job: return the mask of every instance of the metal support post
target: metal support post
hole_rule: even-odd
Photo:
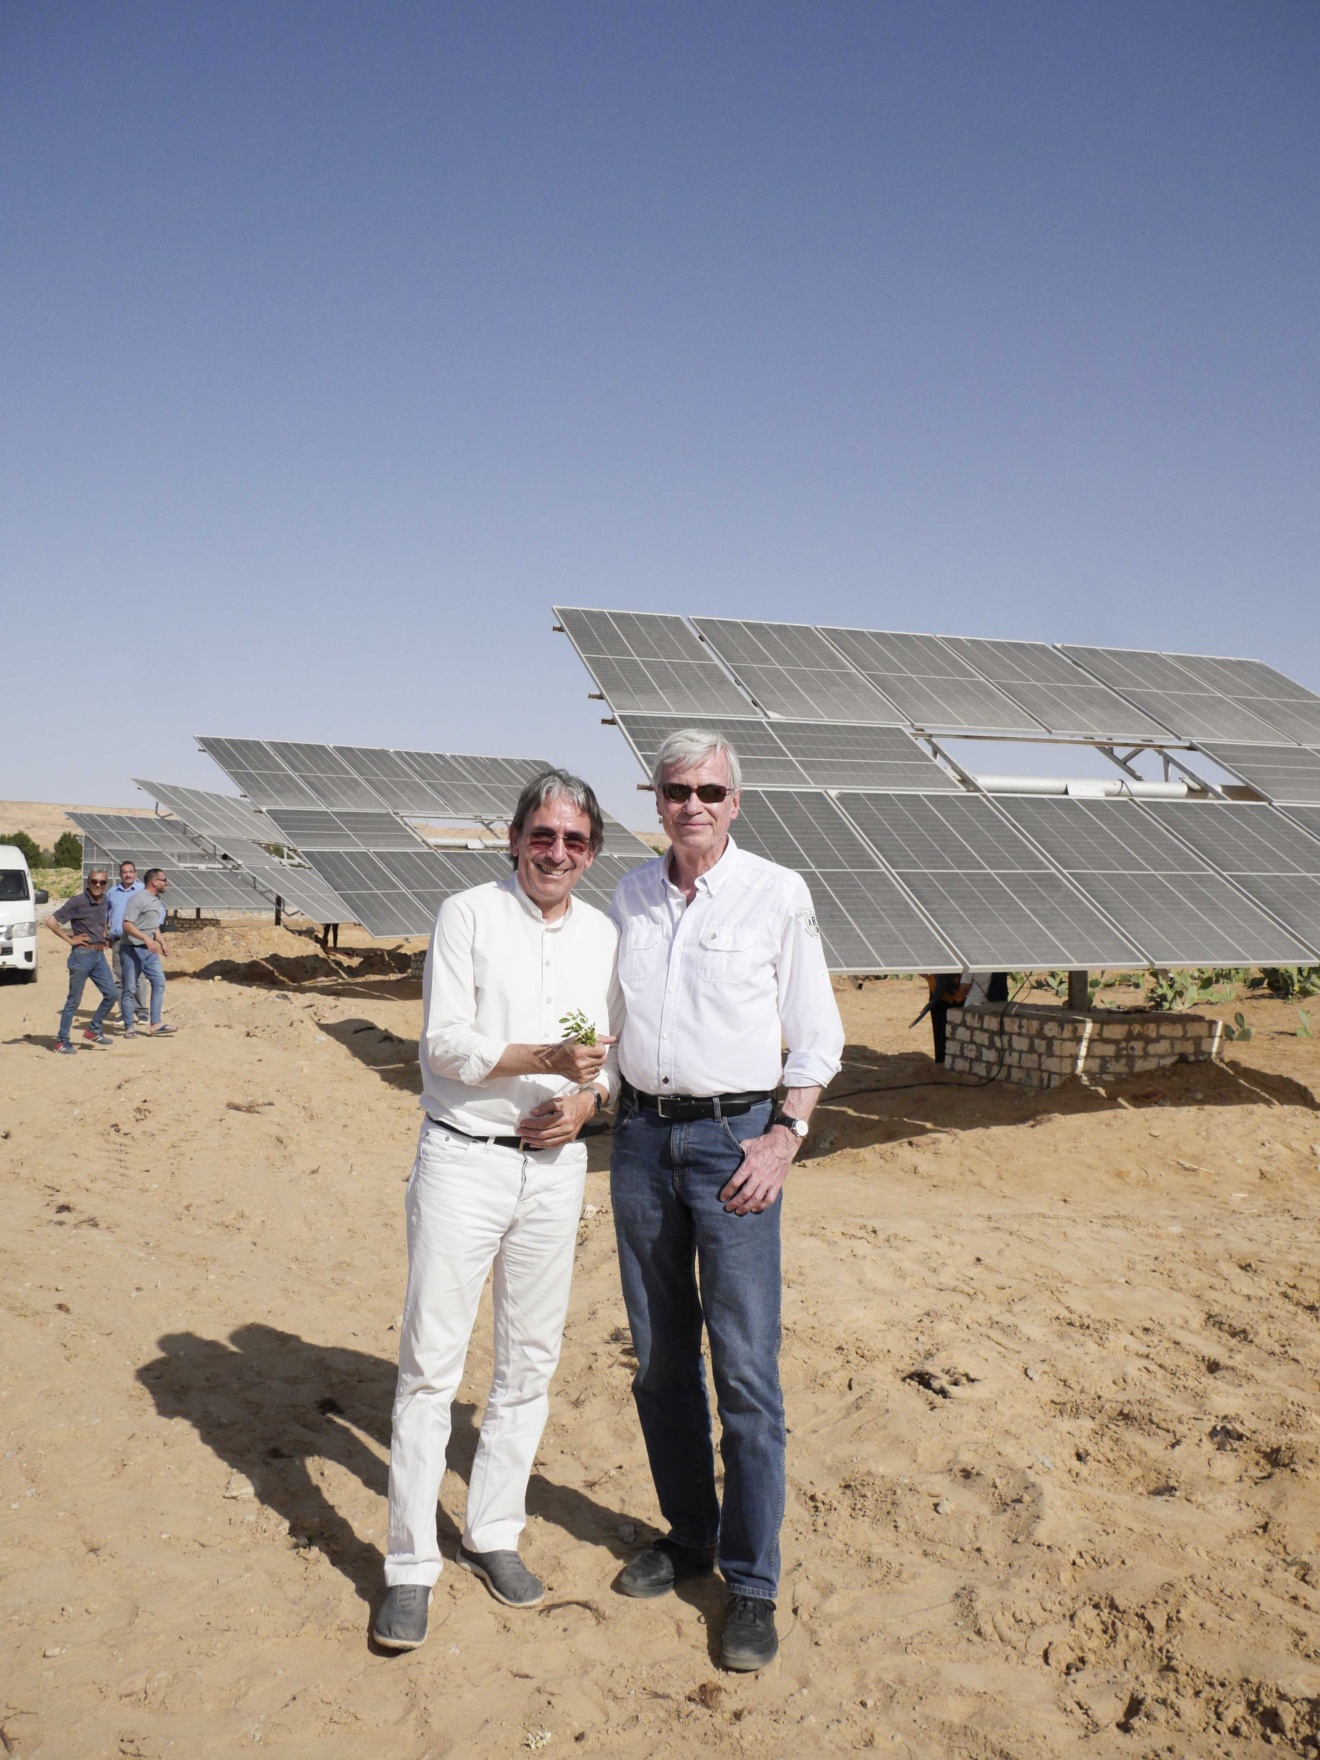
[[[1079,1012],[1088,1010],[1090,1006],[1089,981],[1089,973],[1085,970],[1068,972],[1067,1006],[1069,1010]]]
[[[275,909],[274,916],[275,926],[281,926],[282,920],[282,899],[278,893],[275,897]]]

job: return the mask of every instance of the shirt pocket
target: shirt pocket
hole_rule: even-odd
[[[660,924],[648,921],[636,921],[627,924],[622,935],[619,953],[619,978],[625,988],[635,988],[650,978],[659,960],[662,939]]]
[[[720,988],[748,983],[753,979],[759,962],[757,938],[746,929],[727,927],[706,929],[700,937],[696,962],[696,976],[700,985]]]

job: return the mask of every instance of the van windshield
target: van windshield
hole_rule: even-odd
[[[27,901],[30,896],[27,875],[20,869],[0,869],[0,902]]]

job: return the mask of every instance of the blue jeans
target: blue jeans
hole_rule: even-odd
[[[150,1022],[153,1027],[159,1025],[162,1016],[165,976],[159,955],[126,935],[120,945],[122,984],[120,995],[120,1008],[126,1031],[134,1028],[136,995],[140,979],[145,976],[150,986]]]
[[[774,1600],[779,1577],[779,1536],[785,1501],[785,1422],[778,1370],[781,1303],[780,1200],[761,1213],[738,1216],[725,1211],[717,1195],[742,1163],[741,1142],[766,1132],[772,1107],[767,1101],[732,1119],[673,1123],[624,1103],[614,1130],[611,1188],[622,1283],[638,1364],[632,1387],[659,1502],[673,1540],[689,1547],[718,1547],[719,1567],[731,1591]],[[724,1482],[723,1511],[717,1497],[711,1423],[701,1347],[703,1322],[708,1334],[720,1423]]]
[[[69,986],[67,998],[59,1021],[58,1036],[61,1041],[68,1041],[72,1030],[74,1015],[81,1001],[86,983],[90,979],[101,993],[102,1000],[97,1006],[90,1023],[91,1030],[99,1033],[117,998],[117,991],[103,950],[89,947],[72,948],[68,958]]]

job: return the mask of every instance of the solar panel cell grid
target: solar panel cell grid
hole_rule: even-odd
[[[913,725],[929,728],[961,728],[1040,733],[1040,726],[960,656],[934,636],[829,627],[822,632]]]
[[[1051,733],[1060,736],[1168,739],[1170,730],[1105,685],[1093,679],[1056,650],[1043,644],[976,638],[943,637],[943,645],[977,669]]]
[[[748,715],[752,709],[711,653],[678,616],[556,607],[556,614],[612,708],[619,713],[695,715],[706,714]]]
[[[1272,801],[1291,804],[1320,804],[1320,752],[1299,746],[1229,745],[1203,742],[1201,749],[1216,763]]]
[[[1245,703],[1232,700],[1204,684],[1167,655],[1146,651],[1129,651],[1069,645],[1061,651],[1182,737],[1275,744],[1279,734]]]
[[[905,720],[901,712],[847,663],[818,630],[811,626],[697,618],[694,624],[762,708],[771,714],[794,719],[896,724]]]

